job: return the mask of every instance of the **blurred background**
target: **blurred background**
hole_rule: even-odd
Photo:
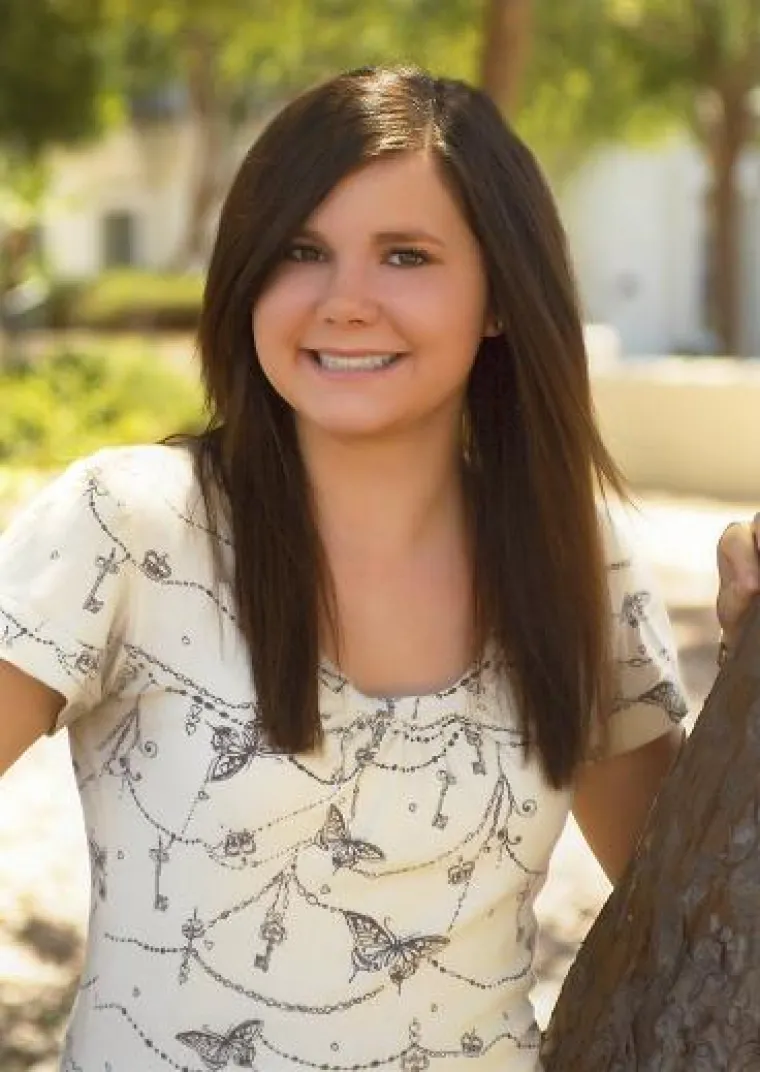
[[[760,507],[760,7],[753,0],[266,0],[3,0],[0,42],[0,525],[66,462],[104,444],[153,440],[202,422],[193,335],[218,208],[237,165],[262,124],[292,95],[321,77],[352,66],[409,61],[481,84],[536,152],[558,199],[578,275],[598,416],[607,441],[642,502],[636,525],[671,611],[687,683],[697,708],[714,678],[714,545],[726,522]],[[63,735],[37,745],[0,784],[0,1072],[52,1072],[61,1032],[76,985],[89,897],[86,847]],[[560,843],[540,908],[545,930],[539,956],[538,1010],[544,1021],[574,950],[607,893],[605,882],[571,824]]]

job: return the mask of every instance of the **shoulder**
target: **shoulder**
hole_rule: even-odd
[[[86,479],[97,480],[105,491],[131,505],[147,504],[168,495],[173,498],[187,497],[194,484],[194,470],[192,457],[189,450],[184,447],[157,444],[104,448],[72,464],[70,471]]]
[[[196,482],[192,454],[185,446],[139,445],[103,449],[74,463],[61,478],[62,494],[69,488],[74,495],[79,490],[85,489],[93,502],[134,531],[146,526],[164,525],[173,517],[183,517],[198,509],[201,497]]]
[[[632,506],[617,502],[613,502],[600,509],[599,519],[604,558],[607,570],[607,584],[613,601],[628,600],[637,594],[648,600],[660,601],[659,592],[660,583],[650,555],[651,547],[645,536],[645,524],[643,516]]]
[[[600,503],[597,509],[599,529],[601,536],[604,559],[609,572],[613,574],[630,569],[634,562],[636,541],[635,530],[630,510],[618,502]]]
[[[196,484],[192,454],[186,448],[146,445],[102,449],[72,463],[13,517],[0,542],[0,549],[5,555],[18,554],[19,544],[32,547],[43,544],[47,534],[54,534],[58,543],[65,542],[71,556],[76,557],[78,547],[83,554],[93,542],[104,539],[117,544],[154,539],[158,533],[171,541],[172,533],[204,518],[202,497]]]

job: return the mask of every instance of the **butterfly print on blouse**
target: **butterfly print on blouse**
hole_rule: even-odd
[[[449,943],[449,938],[439,935],[399,938],[389,929],[367,915],[344,910],[343,914],[355,942],[352,952],[353,973],[352,980],[359,971],[377,972],[387,969],[390,978],[398,987],[416,972],[422,960],[432,957],[444,949]]]
[[[248,768],[254,759],[259,756],[278,754],[266,743],[260,724],[250,720],[239,730],[224,726],[214,727],[211,745],[216,755],[211,763],[206,781],[213,782],[228,780]]]
[[[336,871],[342,868],[353,868],[358,862],[370,860],[378,861],[385,859],[385,854],[376,846],[368,842],[351,837],[346,821],[337,806],[330,804],[324,825],[315,840],[317,845],[331,855],[333,865]]]
[[[232,1062],[240,1068],[253,1068],[256,1054],[255,1042],[261,1034],[262,1020],[246,1020],[233,1028],[225,1034],[220,1034],[207,1030],[189,1030],[175,1035],[178,1041],[196,1051],[203,1061],[206,1067],[213,1072],[226,1068]]]
[[[679,722],[689,714],[689,708],[681,690],[674,682],[665,680],[652,687],[639,697],[639,702],[661,707],[673,722]]]

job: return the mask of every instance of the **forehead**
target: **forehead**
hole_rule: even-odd
[[[474,238],[457,201],[442,177],[435,159],[429,153],[420,152],[394,155],[368,163],[340,181],[309,218],[309,226],[322,232],[347,226],[361,226],[363,230],[402,231],[416,228],[437,231],[442,238]]]

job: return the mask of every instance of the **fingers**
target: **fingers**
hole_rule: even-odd
[[[717,555],[720,586],[717,602],[717,611],[726,644],[731,648],[738,638],[742,621],[754,597],[760,590],[760,512],[749,522],[736,522],[729,525],[720,537]]]
[[[750,522],[734,522],[725,529],[719,540],[717,558],[721,581],[726,580],[756,592],[760,586],[760,512]]]

